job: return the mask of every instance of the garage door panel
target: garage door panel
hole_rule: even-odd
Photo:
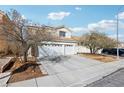
[[[74,46],[65,46],[65,55],[73,55],[74,53]]]

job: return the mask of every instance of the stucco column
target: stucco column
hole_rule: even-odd
[[[77,54],[76,45],[74,43],[73,48],[74,52],[73,50],[74,54]]]
[[[63,50],[63,54],[65,57],[65,45],[64,44],[62,46]]]

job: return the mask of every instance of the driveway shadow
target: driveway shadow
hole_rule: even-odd
[[[62,56],[52,56],[42,57],[38,59],[38,62],[43,61],[49,61],[53,63],[58,63],[66,61],[70,59],[72,57],[68,56],[64,56],[60,55]]]

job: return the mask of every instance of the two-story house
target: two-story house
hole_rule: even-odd
[[[75,49],[77,45],[77,41],[76,40],[72,38],[72,31],[68,28],[64,26],[54,27],[46,26],[47,30],[55,37],[52,41],[47,41],[41,42],[44,44],[39,45],[38,48],[38,53],[39,57],[45,56],[49,56],[62,55],[72,55],[77,53],[76,49]],[[35,26],[29,26],[30,30],[34,32],[32,33],[35,33],[35,29],[39,29]],[[32,50],[28,51],[30,52]],[[41,28],[42,30],[42,25]],[[28,53],[30,54],[32,53],[30,53]]]

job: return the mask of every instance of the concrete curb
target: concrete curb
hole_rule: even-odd
[[[109,69],[102,71],[104,72],[96,73],[92,75],[94,77],[88,78],[90,79],[80,81],[72,84],[68,86],[71,87],[77,87],[81,86],[84,87],[94,82],[103,78],[104,77],[113,73],[119,69],[123,68],[124,66],[124,62],[121,66],[120,62],[122,61],[117,61],[118,63],[114,66]],[[96,74],[96,75],[95,76],[95,74]]]

